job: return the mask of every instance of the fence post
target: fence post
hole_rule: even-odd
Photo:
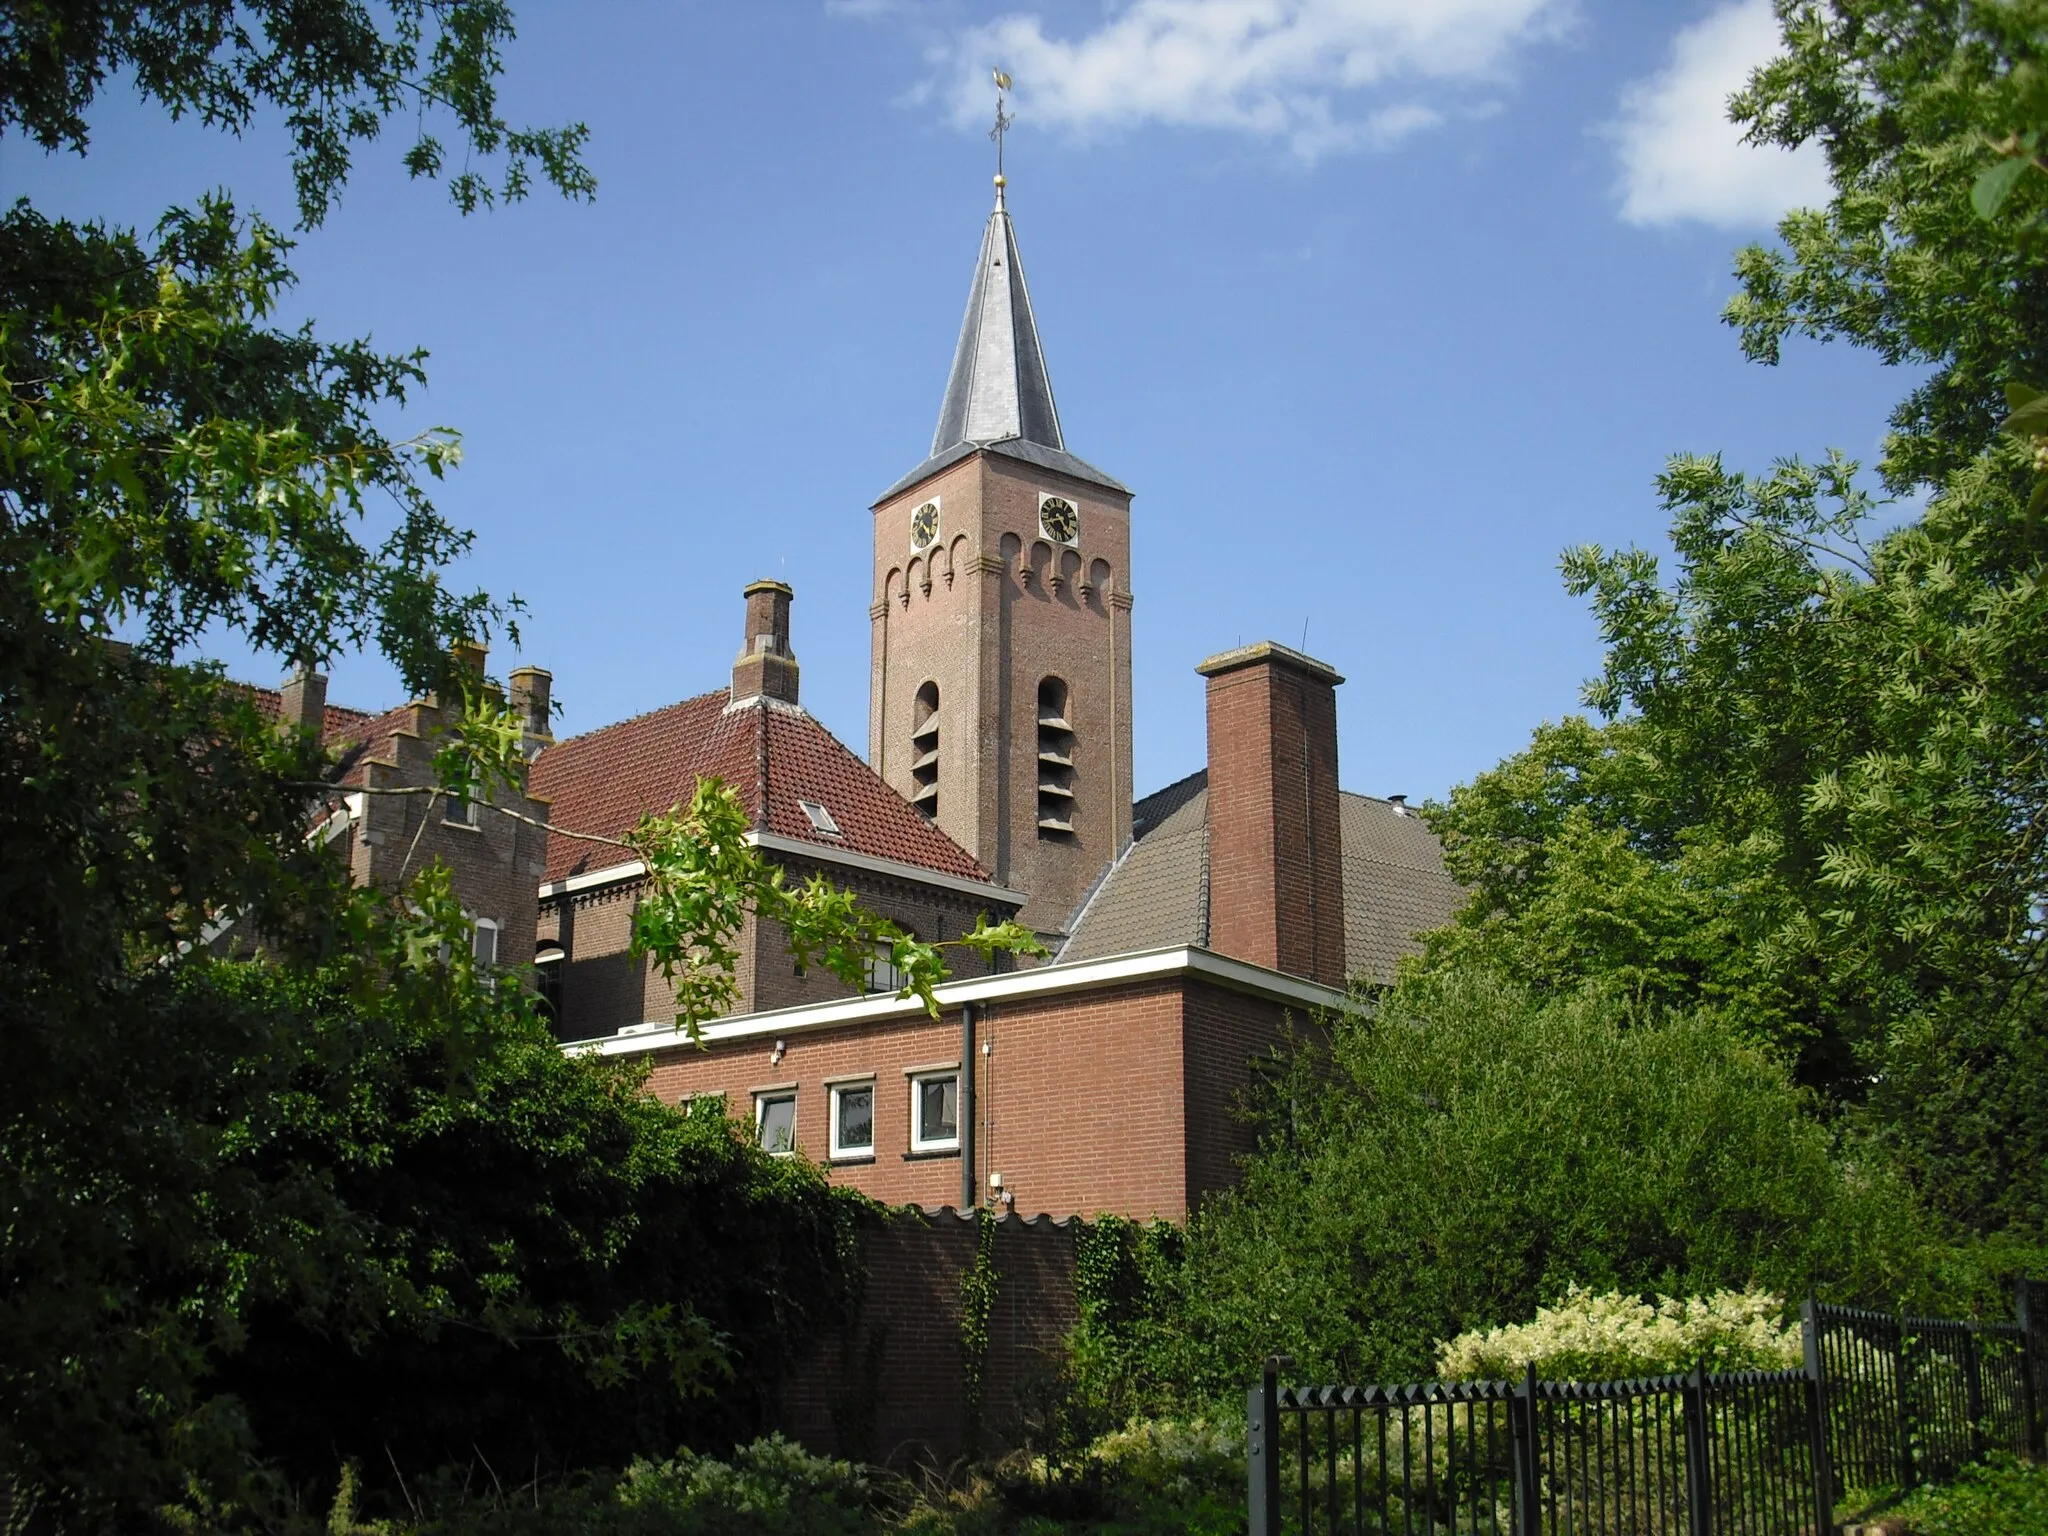
[[[2015,1283],[2016,1314],[2021,1333],[2021,1356],[2023,1439],[2026,1454],[2038,1460],[2044,1453],[2044,1439],[2037,1393],[2037,1374],[2042,1364],[2042,1344],[2035,1338],[2031,1282],[2022,1276]]]
[[[1515,1390],[1509,1406],[1512,1448],[1514,1461],[1515,1515],[1513,1526],[1514,1536],[1538,1536],[1542,1534],[1538,1409],[1538,1381],[1536,1366],[1531,1361],[1526,1367],[1524,1380]]]
[[[1292,1365],[1286,1356],[1269,1356],[1263,1365],[1260,1384],[1248,1391],[1247,1407],[1248,1493],[1248,1536],[1281,1536],[1280,1490],[1280,1456],[1281,1436],[1277,1392],[1278,1373],[1283,1365]]]
[[[1912,1444],[1912,1418],[1909,1380],[1911,1364],[1911,1355],[1906,1315],[1901,1311],[1896,1318],[1896,1343],[1894,1364],[1895,1380],[1898,1474],[1901,1488],[1909,1489],[1915,1485],[1914,1458]]]
[[[1965,1327],[1965,1347],[1966,1385],[1970,1432],[1971,1460],[1980,1462],[1984,1457],[1986,1449],[1983,1423],[1984,1409],[1981,1372],[1981,1352],[1978,1341],[1978,1330],[1974,1323]]]
[[[1702,1362],[1686,1376],[1682,1391],[1688,1495],[1688,1536],[1712,1536],[1712,1497],[1707,1410],[1706,1373]]]
[[[1830,1405],[1822,1353],[1819,1309],[1816,1299],[1809,1297],[1801,1306],[1805,1373],[1807,1378],[1806,1401],[1817,1520],[1816,1530],[1824,1536],[1833,1529],[1832,1520],[1834,1489],[1829,1438]]]

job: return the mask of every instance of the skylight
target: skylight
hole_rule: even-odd
[[[843,835],[838,825],[828,810],[821,804],[813,801],[800,799],[798,803],[817,832],[826,836],[838,838]]]

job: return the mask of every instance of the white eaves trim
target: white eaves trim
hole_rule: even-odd
[[[1024,894],[991,884],[964,879],[899,861],[881,859],[825,844],[754,830],[745,835],[746,844],[769,852],[803,857],[949,890],[1010,906],[1022,906]],[[541,884],[537,894],[541,900],[644,876],[646,868],[642,861],[635,860]]]
[[[1348,1001],[1346,992],[1193,947],[1174,947],[944,983],[934,994],[941,1008],[1054,996],[1128,982],[1192,977],[1261,998],[1310,1009],[1338,1009]],[[922,1005],[914,998],[879,995],[736,1016],[708,1023],[702,1031],[705,1044],[809,1031],[923,1015]],[[612,1037],[570,1043],[563,1048],[573,1053],[632,1055],[690,1046],[688,1039],[664,1024],[641,1024],[627,1027]]]
[[[539,899],[543,900],[599,886],[640,877],[647,872],[643,861],[635,860],[539,884],[537,894]]]
[[[745,840],[750,845],[770,852],[799,856],[942,888],[1000,903],[1021,907],[1026,898],[1024,894],[996,885],[952,876],[900,861],[877,858],[821,843],[792,838],[770,832],[754,831],[747,834]]]

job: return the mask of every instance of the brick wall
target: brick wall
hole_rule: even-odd
[[[538,933],[564,948],[559,1034],[565,1039],[589,1039],[616,1033],[622,1027],[672,1019],[675,993],[649,961],[629,961],[632,913],[640,886],[636,880],[550,898],[541,909]],[[969,895],[845,867],[792,858],[781,860],[793,884],[821,871],[835,885],[854,894],[865,906],[925,939],[953,939],[972,929],[983,905]],[[735,977],[741,999],[739,1013],[826,1002],[855,995],[832,974],[815,964],[800,972],[789,953],[784,929],[749,918],[738,938]],[[981,958],[968,950],[949,951],[948,964],[956,976],[971,977],[986,973]]]
[[[905,797],[913,794],[910,745],[916,691],[928,681],[940,690],[939,824],[1003,883],[1029,895],[1021,919],[1044,932],[1058,931],[1130,832],[1131,776],[1129,505],[1125,495],[996,455],[978,453],[875,508],[869,761]],[[1047,675],[1067,682],[1074,735],[1074,833],[1042,839],[1037,829],[1037,689]],[[1078,508],[1078,547],[1058,548],[1039,535],[1039,494],[1061,494]],[[912,550],[909,524],[916,509],[934,498],[942,504],[941,532],[929,550]]]
[[[473,826],[447,820],[448,800],[423,794],[377,795],[364,796],[364,816],[347,847],[355,880],[395,891],[436,857],[452,868],[455,887],[467,912],[499,924],[498,963],[509,966],[530,965],[535,951],[536,909],[533,892],[545,866],[546,830],[480,807]],[[437,782],[433,759],[442,725],[440,711],[428,702],[410,705],[411,721],[386,739],[371,743],[365,779],[373,789],[426,787]],[[500,790],[497,801],[534,821],[546,822],[548,803]]]
[[[1197,669],[1207,677],[1208,815],[1210,846],[1210,941],[1216,951],[1335,986],[1344,985],[1345,964],[1340,812],[1334,670],[1287,648],[1264,642],[1212,657]]]
[[[1228,1185],[1252,1140],[1237,1111],[1255,1059],[1281,1043],[1288,1015],[1282,1006],[1194,981],[1174,979],[1109,986],[1089,992],[984,1006],[977,1026],[975,1188],[993,1202],[990,1175],[998,1174],[1017,1214],[1183,1219],[1203,1195]],[[796,1092],[798,1150],[825,1166],[829,1177],[890,1205],[940,1206],[961,1200],[962,1153],[915,1153],[910,1150],[911,1070],[955,1066],[961,1061],[962,1021],[956,1008],[936,1022],[919,1013],[782,1035],[764,1034],[694,1048],[682,1043],[655,1051],[648,1087],[666,1102],[723,1093],[730,1113],[751,1120],[757,1092]],[[830,1096],[833,1084],[872,1078],[876,1133],[873,1154],[834,1161],[830,1156]]]
[[[961,1337],[961,1281],[975,1261],[978,1235],[975,1219],[947,1209],[895,1211],[866,1239],[866,1284],[861,1311],[852,1325],[821,1342],[783,1384],[782,1421],[785,1430],[815,1452],[891,1466],[949,1465],[965,1450],[965,1359]],[[1079,1319],[1074,1287],[1076,1224],[1008,1217],[998,1221],[993,1250],[997,1280],[984,1367],[982,1452],[997,1452],[1014,1443],[1020,1395],[1032,1379],[1057,1367],[1064,1337]]]

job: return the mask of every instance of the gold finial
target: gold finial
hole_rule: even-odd
[[[1005,134],[1014,119],[1005,109],[1005,93],[1012,89],[1012,80],[1009,74],[1000,68],[994,68],[991,73],[998,92],[998,99],[994,125],[989,136],[998,148],[998,166],[994,181],[996,192],[996,206],[1000,209],[1004,204],[1004,190],[1007,184],[1003,157]]]

